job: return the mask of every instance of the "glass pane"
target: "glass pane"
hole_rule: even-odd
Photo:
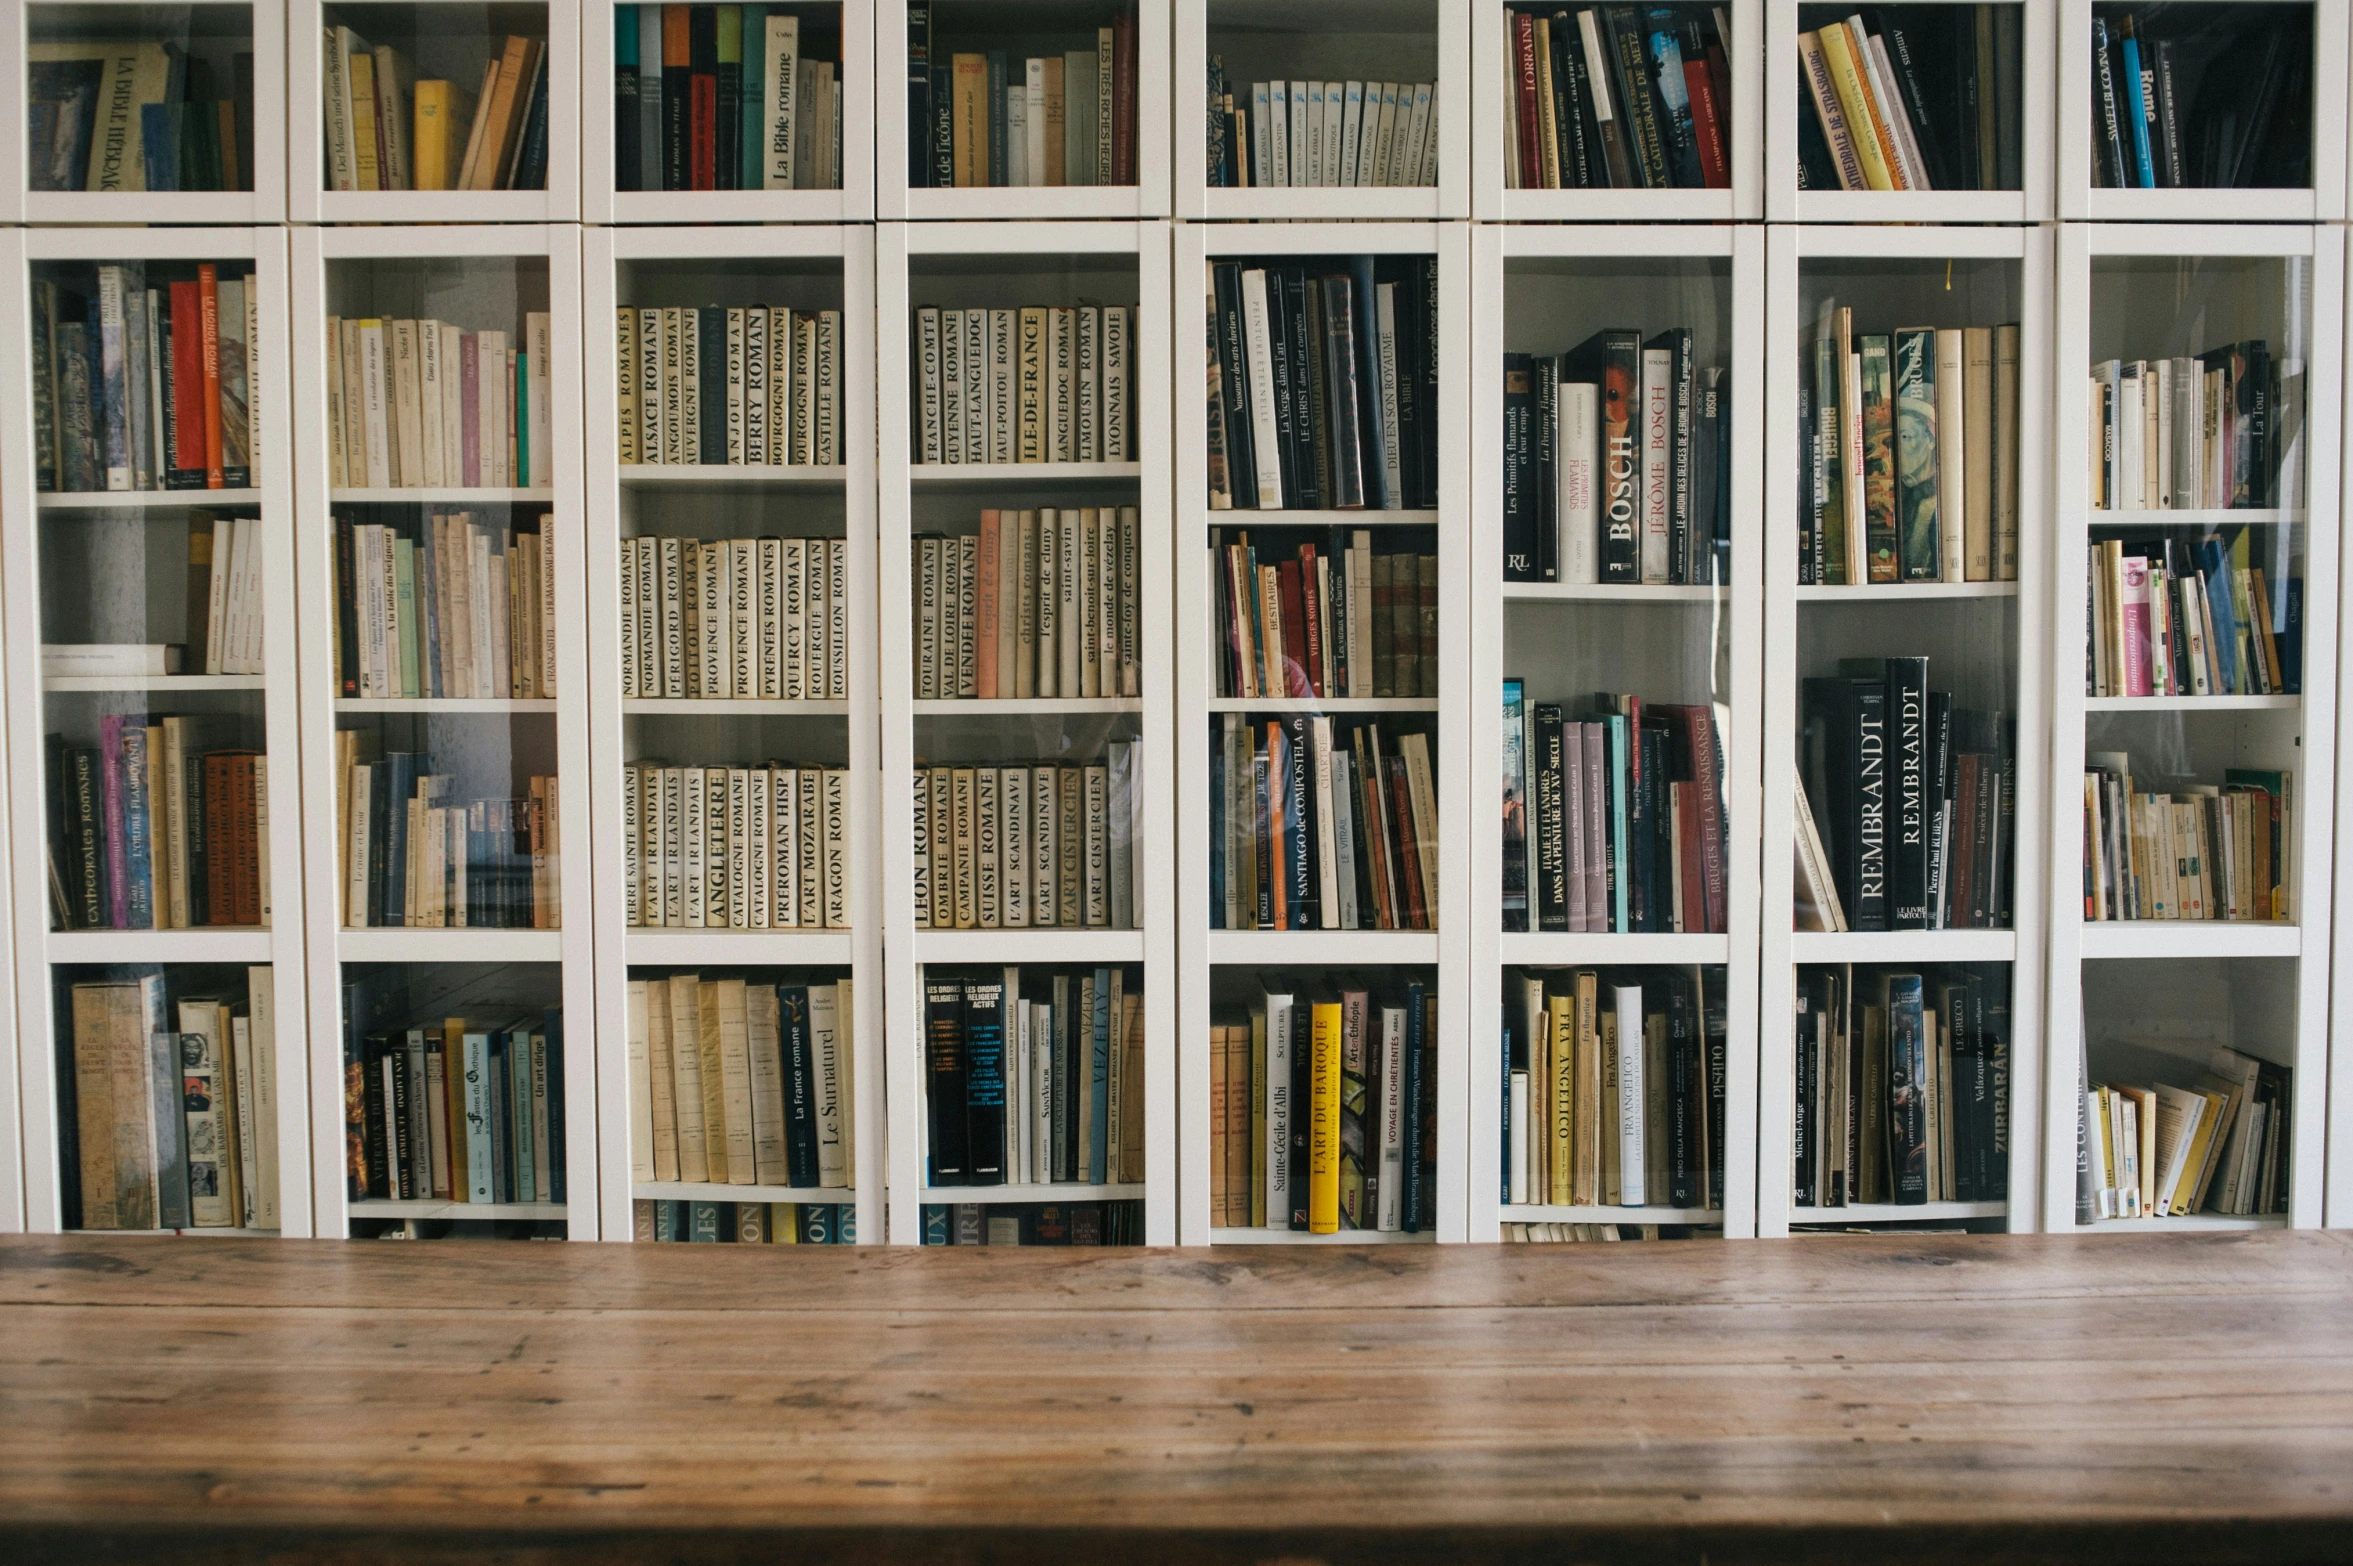
[[[254,68],[252,7],[245,4],[156,5],[36,4],[25,7],[27,54],[26,189],[39,192],[251,191],[254,171]]]
[[[2180,4],[2094,5],[2091,22],[2091,118],[2093,182],[2105,188],[2306,188],[2312,184],[2314,116],[2312,65],[2316,8],[2309,4]]]
[[[941,0],[917,11],[907,42],[910,188],[1136,184],[1137,15],[1132,0]]]
[[[1867,20],[1853,10],[1820,3],[1799,6],[1797,109],[1799,187],[1807,191],[1871,190],[1997,191],[2022,189],[2023,94],[2021,85],[2023,5],[1938,3],[1879,6]]]
[[[548,151],[548,13],[545,3],[431,4],[331,4],[323,7],[323,172],[328,191],[544,190]]]
[[[839,189],[841,181],[842,7],[838,4],[769,5],[748,18],[738,5],[617,4],[613,43],[616,188],[623,191],[721,191]],[[665,95],[682,93],[684,113],[666,112]]]
[[[1347,6],[1343,28],[1328,6],[1213,0],[1207,7],[1208,100],[1207,182],[1211,187],[1435,186],[1437,182],[1436,100],[1440,9],[1434,0],[1375,0]]]

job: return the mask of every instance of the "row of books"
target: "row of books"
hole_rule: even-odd
[[[1040,971],[1009,967],[962,974],[932,966],[924,971],[923,1057],[925,1070],[927,1183],[930,1187],[1065,1183],[1095,1185],[1140,1183],[1144,1178],[1145,1036],[1143,998],[1138,972],[1117,965]]]
[[[259,301],[254,274],[222,277],[216,265],[126,262],[97,265],[95,292],[83,294],[46,276],[33,279],[32,337],[36,488],[71,492],[242,488],[255,483],[258,413],[248,347],[258,341]]]
[[[753,977],[681,973],[628,980],[627,1005],[631,1177],[638,1181],[811,1189],[848,1187],[855,1171],[854,1000],[851,981],[772,983]]]
[[[845,700],[850,626],[847,540],[840,538],[771,537],[700,541],[690,537],[640,536],[620,540],[623,699],[784,700]]]
[[[1093,29],[1092,45],[1029,58],[1001,49],[958,51],[949,40],[967,24],[965,11],[916,1],[907,5],[908,181],[910,188],[1031,187],[1071,185],[1132,186],[1137,182],[1137,16],[1133,0],[1105,0],[1108,22]]]
[[[1800,970],[1794,1021],[1795,1107],[1792,1186],[1795,1205],[1820,1209],[1866,1204],[2005,1201],[2012,1142],[2010,972],[2007,964],[1942,964],[1917,972],[1843,963]]]
[[[812,7],[808,16],[765,4],[643,4],[616,5],[613,16],[615,187],[623,191],[718,191],[839,189],[841,184],[842,102],[839,25],[818,20],[829,7]]]
[[[1505,1067],[1503,1201],[1512,1204],[1720,1209],[1724,1199],[1726,1038],[1724,969],[1510,969],[1505,972],[1501,1041]]]
[[[920,463],[1013,463],[1132,462],[1139,456],[1133,429],[1136,305],[1094,305],[948,309],[922,305],[914,311],[915,460]]]
[[[962,764],[918,767],[913,783],[914,901],[918,929],[1061,928],[1142,928],[1141,859],[1145,838],[1142,740],[1110,740],[1100,761],[992,766]]]
[[[1438,106],[1433,82],[1276,80],[1241,83],[1228,81],[1221,56],[1212,54],[1208,66],[1208,132],[1205,181],[1213,188],[1268,187],[1434,187],[1438,182]]]
[[[1507,8],[1505,103],[1509,111],[1504,172],[1507,189],[1728,188],[1731,105],[1728,9],[1719,5],[1613,5],[1570,10],[1548,3],[1520,3]]]
[[[805,1245],[857,1243],[854,1203],[737,1202],[639,1199],[632,1202],[632,1239],[641,1243],[670,1242]]]
[[[2010,927],[2012,907],[2017,745],[2014,715],[1957,707],[1950,693],[1929,690],[1926,656],[1840,659],[1840,674],[1803,681],[1796,858],[1801,928],[1862,931]]]
[[[1092,1202],[983,1204],[977,1203],[925,1204],[922,1209],[923,1245],[1065,1246],[1136,1245],[1145,1243],[1144,1203],[1138,1199]]]
[[[1805,369],[1800,389],[1799,582],[1840,585],[1909,581],[2011,581],[2019,574],[2019,327],[1901,328],[1889,334],[1859,334],[1848,306],[1826,306],[1803,347]]]
[[[1270,548],[1264,562],[1246,530],[1226,544],[1222,528],[1210,529],[1217,648],[1217,696],[1226,697],[1414,698],[1437,695],[1439,556],[1396,546],[1375,551],[1370,530],[1335,531],[1321,550],[1312,539],[1297,543],[1291,559]]]
[[[1722,745],[1713,707],[1650,704],[1631,694],[1598,696],[1587,718],[1569,720],[1561,703],[1526,701],[1524,680],[1507,677],[1503,686],[1502,928],[1508,931],[1726,933],[1729,925]]]
[[[2300,358],[2275,358],[2264,339],[2248,339],[2192,356],[2153,360],[2106,360],[2093,365],[2090,387],[2089,504],[2096,509],[2226,509],[2300,507],[2305,503],[2304,446],[2306,367]]]
[[[519,347],[511,348],[505,330],[474,332],[438,321],[328,316],[326,331],[330,485],[335,488],[526,488],[552,485],[553,452],[551,315],[527,311]]]
[[[916,537],[914,649],[917,700],[1134,697],[1141,693],[1140,522],[1137,506],[982,510],[977,533]]]
[[[1547,1222],[1504,1222],[1499,1227],[1501,1243],[1592,1243],[1687,1238],[1697,1232],[1715,1232],[1714,1227],[1650,1224],[1614,1224]]]
[[[1827,16],[1797,39],[1800,72],[1799,175],[1802,189],[1864,191],[1992,191],[2022,189],[2022,8],[2008,4],[1919,4],[1871,7],[1842,18]]]
[[[55,733],[46,738],[49,888],[56,928],[135,930],[269,925],[270,860],[267,757],[244,744],[246,722],[236,715],[152,716],[134,712],[99,716],[97,745],[76,744]]]
[[[1362,256],[1211,261],[1207,281],[1213,367],[1208,393],[1208,483],[1211,509],[1433,509],[1438,503],[1437,268],[1435,256]]]
[[[492,525],[471,512],[434,509],[390,523],[359,522],[335,516],[336,659],[339,688],[344,697],[552,699],[556,694],[557,601],[552,514],[541,514],[534,526]]]
[[[1216,929],[1435,929],[1438,917],[1438,808],[1430,732],[1384,732],[1382,719],[1349,720],[1305,712],[1261,719],[1232,711],[1210,717],[1210,909]]]
[[[336,730],[339,822],[337,868],[343,927],[488,928],[553,929],[561,927],[560,800],[555,776],[532,776],[525,797],[461,799],[455,776],[435,773],[429,752],[393,751],[376,760],[363,753],[373,747],[373,731]]]
[[[623,465],[837,465],[842,461],[841,312],[754,305],[617,308],[618,384],[618,461]]]
[[[390,1200],[465,1203],[563,1203],[567,1198],[563,1011],[555,1006],[491,1026],[456,1015],[375,1015],[364,983],[346,983],[344,996],[343,1099],[347,1199]]]
[[[265,654],[262,523],[256,517],[224,517],[205,510],[188,513],[185,640],[177,643],[43,643],[40,664],[45,677],[148,678],[179,675],[262,674]],[[138,560],[144,565],[144,539],[140,539]]]
[[[225,69],[171,41],[108,38],[29,42],[25,45],[27,122],[26,169],[29,190],[59,192],[250,191],[254,175],[253,52],[232,52]]]
[[[273,971],[268,965],[204,975],[199,985],[216,993],[173,995],[164,969],[141,966],[70,987],[70,1069],[61,1072],[59,1168],[67,1229],[279,1228],[281,1178]]]
[[[2288,921],[2296,836],[2293,772],[2231,768],[2220,786],[2190,784],[2161,791],[2139,788],[2128,752],[2091,752],[2084,773],[2084,917],[2088,920],[2181,920]]]
[[[771,762],[746,766],[676,766],[649,760],[626,766],[622,776],[624,921],[630,927],[761,929],[848,928],[848,771]]]
[[[2087,1084],[2080,1109],[2076,1221],[2177,1217],[2203,1212],[2230,1215],[2278,1214],[2288,1211],[2292,1069],[2219,1045],[2193,1055],[2181,1047],[2111,1040],[2098,1046],[2103,1079]]]
[[[322,29],[326,189],[331,191],[542,190],[547,186],[549,63],[545,38],[510,34],[489,53],[476,90],[470,92],[459,82],[417,78],[412,59],[390,45],[372,45],[347,26]]]
[[[1601,330],[1561,355],[1504,354],[1503,574],[1506,582],[1701,584],[1730,580],[1731,411],[1729,378],[1722,367],[1696,364],[1692,330],[1676,327],[1645,340],[1636,329]]]
[[[1438,999],[1432,980],[1410,970],[1377,983],[1370,976],[1336,971],[1305,982],[1288,973],[1261,973],[1243,1017],[1212,1020],[1209,1039],[1210,1209],[1213,1227],[1288,1230],[1319,1234],[1353,1231],[1421,1233],[1435,1224]]]
[[[2104,3],[2091,14],[2092,78],[2090,84],[2094,182],[2108,188],[2271,188],[2306,186],[2311,180],[2313,18],[2297,6],[2252,9],[2151,5],[2140,12]]]
[[[2097,697],[2139,697],[2290,694],[2300,691],[2303,579],[2287,577],[2281,602],[2275,603],[2265,569],[2251,562],[2250,529],[2091,541],[2086,695]]]

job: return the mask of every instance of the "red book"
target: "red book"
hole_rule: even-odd
[[[214,753],[203,757],[205,798],[206,884],[206,924],[225,925],[234,924],[234,900],[229,888],[231,802],[226,754]]]
[[[1714,933],[1709,920],[1700,850],[1699,801],[1704,786],[1694,782],[1678,782],[1669,784],[1673,805],[1676,862],[1679,866],[1680,930],[1686,933]]]
[[[1294,697],[1305,697],[1314,694],[1309,682],[1304,602],[1298,561],[1283,561],[1278,566],[1283,624],[1283,658],[1286,687],[1284,694]]]
[[[1715,101],[1718,107],[1720,127],[1728,132],[1728,115],[1733,100],[1726,53],[1720,40],[1706,45],[1705,53]]]
[[[691,78],[690,115],[690,189],[707,192],[716,188],[716,159],[717,83],[715,74],[696,72]]]
[[[201,344],[200,404],[203,418],[203,449],[207,488],[217,489],[225,487],[220,399],[217,273],[215,265],[208,263],[199,265],[198,289]]]
[[[1301,585],[1305,647],[1305,668],[1310,695],[1329,695],[1321,623],[1322,607],[1314,549],[1310,543],[1299,546],[1298,573]]]
[[[1537,72],[1534,51],[1534,16],[1526,11],[1513,11],[1513,76],[1516,92],[1516,115],[1522,188],[1542,188],[1544,184],[1541,155],[1539,106],[1537,100]]]
[[[1357,780],[1359,791],[1357,821],[1362,837],[1373,895],[1371,911],[1378,929],[1395,929],[1389,863],[1385,845],[1384,816],[1380,808],[1381,782],[1361,732],[1355,746]]]
[[[1406,927],[1419,930],[1429,928],[1426,897],[1419,866],[1417,841],[1414,831],[1405,763],[1401,756],[1386,757],[1389,799],[1395,820],[1395,847],[1408,917]]]
[[[983,509],[980,520],[975,599],[976,631],[974,642],[977,699],[993,699],[1012,692],[998,690],[1000,678],[997,631],[1000,613],[1000,512],[995,509]]]
[[[480,409],[479,362],[480,354],[478,334],[469,332],[461,335],[459,372],[461,395],[462,483],[467,488],[481,487]]]
[[[1969,848],[1948,854],[1948,883],[1945,905],[1953,911],[1948,924],[1956,927],[1974,924],[1975,859],[1973,833],[1980,779],[1978,757],[1965,752],[1957,758],[1957,787],[1953,814],[1955,839],[1966,830],[1972,838]]]
[[[1133,186],[1136,181],[1135,107],[1137,19],[1133,8],[1121,11],[1113,22],[1114,75],[1113,184]]]
[[[202,488],[205,481],[203,457],[206,447],[202,390],[203,382],[204,343],[199,285],[193,281],[171,282],[172,371],[175,396],[172,433],[171,488]]]
[[[258,857],[257,810],[253,755],[249,753],[231,757],[231,885],[235,923],[243,927],[260,925],[260,901],[258,883]]]
[[[1723,133],[1723,118],[1717,99],[1712,78],[1704,60],[1685,59],[1683,68],[1693,121],[1693,131],[1706,188],[1729,188],[1729,172]]]

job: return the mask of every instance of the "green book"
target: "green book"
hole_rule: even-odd
[[[1934,332],[1931,328],[1899,329],[1892,341],[1895,405],[1896,511],[1901,580],[1938,580],[1941,574],[1938,502],[1938,445]]]

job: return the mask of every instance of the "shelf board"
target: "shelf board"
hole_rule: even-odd
[[[204,927],[183,929],[50,931],[45,935],[45,953],[52,963],[84,963],[206,962],[254,965],[272,962],[273,932],[265,927]]]
[[[853,934],[843,930],[762,929],[752,930],[637,927],[624,931],[625,961],[633,963],[742,965],[797,964],[849,965],[854,957]]]
[[[736,464],[706,465],[635,464],[617,466],[618,480],[623,487],[634,489],[683,489],[703,491],[756,490],[783,488],[838,489],[847,483],[848,469],[845,465]]]
[[[1841,1207],[1790,1207],[1789,1215],[1792,1225],[1915,1222],[1933,1220],[2007,1218],[2010,1206],[2006,1200],[1973,1202],[1945,1201],[1908,1205],[1881,1203],[1848,1205]]]
[[[2271,921],[2135,921],[2088,921],[2082,924],[2078,950],[2083,959],[2169,959],[2263,957],[2295,957],[2301,955],[2301,930],[2297,924]]]
[[[1025,929],[915,930],[914,935],[915,960],[920,963],[1025,965],[1061,962],[1079,964],[1139,963],[1146,955],[1145,935],[1141,930],[1031,928]]]
[[[1302,964],[1309,965],[1355,966],[1390,964],[1436,964],[1440,959],[1440,934],[1430,930],[1346,930],[1234,931],[1214,930],[1207,932],[1208,961],[1213,965]]]
[[[1215,697],[1205,703],[1209,712],[1332,714],[1397,712],[1404,713],[1437,713],[1440,709],[1439,698],[1322,697],[1248,698],[1244,697]]]
[[[395,713],[408,712],[460,714],[537,713],[553,714],[558,710],[559,702],[551,698],[476,698],[381,697],[377,698],[338,698],[334,703],[337,713]]]
[[[2139,509],[2087,509],[2083,515],[2088,526],[2120,528],[2165,527],[2215,527],[2237,525],[2303,525],[2308,517],[2303,508],[2193,509]]]
[[[1630,1207],[1594,1205],[1505,1204],[1498,1209],[1502,1222],[1522,1222],[1601,1224],[1647,1223],[1719,1226],[1725,1221],[1722,1209],[1655,1206]]]
[[[2101,697],[2085,697],[2083,703],[2085,712],[2145,712],[2210,710],[2232,711],[2295,710],[2303,704],[2301,695],[2268,695]]]
[[[347,963],[455,963],[558,962],[564,958],[562,930],[471,928],[402,928],[339,929],[336,934],[338,959]]]
[[[1437,509],[1351,509],[1299,510],[1238,508],[1205,512],[1207,526],[1244,526],[1342,528],[1378,526],[1435,526],[1441,517]]]
[[[1382,221],[1427,223],[1444,219],[1444,199],[1437,185],[1385,186],[1291,186],[1207,187],[1202,191],[1201,210],[1209,221],[1287,222]]]
[[[1714,604],[1719,601],[1729,602],[1730,588],[1707,585],[1617,583],[1504,583],[1502,595],[1506,602],[1601,602]]]
[[[348,1203],[348,1215],[353,1218],[448,1219],[481,1221],[500,1220],[563,1220],[567,1215],[567,1203],[483,1203],[430,1200],[365,1199]]]
[[[425,504],[472,505],[538,503],[552,503],[555,497],[553,487],[491,488],[441,487],[332,488],[329,493],[330,504]]]
[[[1061,486],[1079,486],[1140,481],[1142,474],[1141,462],[988,463],[912,463],[908,469],[909,485],[917,487],[995,484],[1000,485],[1043,484]]]
[[[2196,1230],[2239,1231],[2287,1227],[2291,1221],[2287,1214],[2233,1215],[2200,1212],[2180,1215],[2101,1219],[2088,1224],[2077,1223],[2070,1231],[2080,1236],[2108,1232],[2155,1232]]]
[[[1723,934],[1645,933],[1509,932],[1499,935],[1499,956],[1504,963],[1553,966],[1588,964],[1647,964],[1666,965],[1723,964],[1731,959],[1731,937]]]
[[[81,512],[130,510],[175,511],[192,509],[251,508],[263,504],[263,492],[256,487],[194,490],[107,491],[87,492],[39,492],[35,498],[38,512]]]
[[[1074,1183],[1024,1183],[976,1186],[923,1186],[920,1199],[925,1205],[999,1204],[1112,1200],[1143,1200],[1147,1191],[1143,1183],[1114,1183],[1092,1184]]]
[[[1791,960],[1802,963],[1852,962],[1907,963],[1978,961],[2016,961],[2017,942],[2015,931],[2006,929],[1950,929],[1871,932],[1792,932]]]
[[[851,706],[847,700],[805,700],[708,698],[628,698],[621,703],[626,716],[792,716],[812,718],[845,717]]]
[[[266,678],[260,675],[89,675],[85,676],[43,675],[41,684],[44,692],[221,691],[261,690],[266,688]]]
[[[1852,585],[1800,584],[1793,589],[1799,602],[1866,602],[1896,600],[2010,598],[2019,595],[2019,583],[2014,580],[2003,581],[1923,582],[1872,583]]]
[[[986,717],[1044,715],[1139,714],[1144,710],[1141,698],[1114,697],[1074,698],[917,700],[910,704],[915,717]]]
[[[663,1200],[800,1203],[818,1205],[845,1204],[855,1202],[855,1192],[847,1188],[802,1188],[789,1186],[741,1185],[714,1183],[635,1181],[631,1186],[632,1200]]]
[[[1343,1230],[1328,1234],[1286,1229],[1265,1229],[1242,1227],[1223,1227],[1210,1230],[1210,1243],[1233,1245],[1309,1245],[1334,1246],[1435,1243],[1435,1232],[1422,1232]]]

